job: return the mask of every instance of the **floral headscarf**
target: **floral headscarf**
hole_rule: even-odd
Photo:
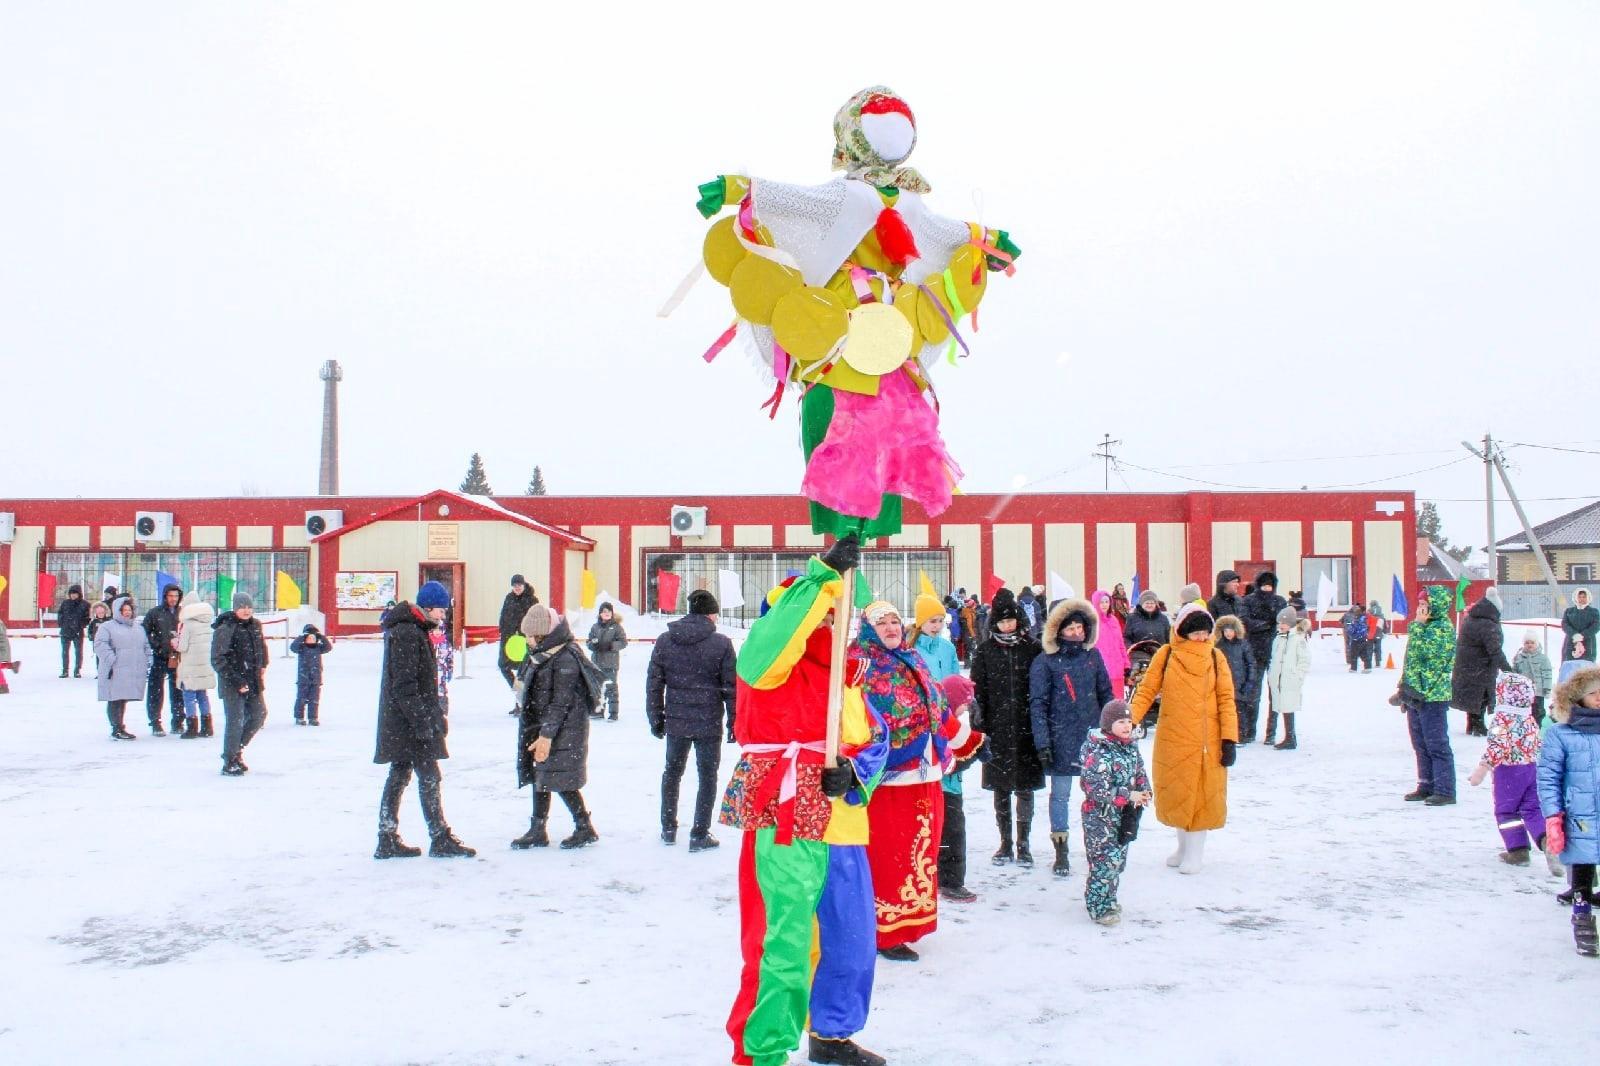
[[[852,663],[863,669],[861,684],[863,695],[870,708],[882,716],[888,728],[890,750],[888,770],[900,769],[921,759],[929,742],[933,743],[938,761],[947,764],[946,743],[941,727],[948,711],[943,691],[933,680],[921,655],[904,644],[892,650],[885,647],[871,624],[863,624],[851,655]]]
[[[921,194],[930,193],[931,187],[915,168],[891,165],[877,154],[862,129],[862,115],[898,112],[911,121],[913,128],[913,149],[915,144],[915,121],[909,108],[901,98],[885,86],[874,86],[857,92],[836,114],[834,120],[835,146],[832,163],[832,169],[846,171],[849,177],[857,178],[877,187],[893,187]]]

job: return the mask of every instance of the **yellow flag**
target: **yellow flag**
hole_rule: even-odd
[[[937,600],[940,598],[934,586],[929,578],[924,571],[919,570],[919,594],[932,597]]]
[[[581,576],[581,606],[583,610],[589,610],[594,608],[597,597],[597,584],[595,576],[592,571],[585,569]]]
[[[0,576],[0,594],[4,594],[3,593],[8,584],[7,580],[4,576]]]
[[[303,592],[290,575],[281,570],[276,572],[276,609],[281,610],[294,610],[303,605]]]

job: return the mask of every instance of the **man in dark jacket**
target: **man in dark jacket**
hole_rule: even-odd
[[[586,643],[592,660],[606,676],[606,696],[607,716],[612,722],[618,719],[619,696],[617,682],[621,653],[626,647],[628,639],[611,602],[603,602],[600,606],[596,621],[591,628]]]
[[[1287,600],[1276,592],[1278,581],[1276,574],[1269,570],[1258,575],[1251,591],[1243,598],[1241,619],[1246,631],[1244,635],[1252,654],[1256,680],[1248,689],[1248,703],[1237,703],[1242,726],[1239,743],[1246,744],[1255,741],[1262,687],[1260,680],[1270,663],[1272,643],[1276,635],[1278,613],[1288,606]],[[1236,700],[1246,692],[1236,685]]]
[[[172,729],[175,734],[184,730],[182,696],[178,688],[176,669],[168,665],[169,657],[175,655],[174,637],[177,631],[179,606],[182,598],[182,589],[173,583],[163,588],[161,602],[144,615],[143,628],[152,650],[146,697],[148,718],[154,735],[164,735],[161,725],[164,692],[170,696]]]
[[[445,741],[448,723],[439,697],[437,659],[429,634],[441,623],[450,604],[449,592],[438,582],[426,582],[418,591],[415,606],[401,601],[385,611],[380,623],[384,642],[375,763],[390,765],[380,804],[378,843],[374,859],[420,856],[420,849],[406,845],[398,835],[399,807],[414,771],[419,781],[420,800],[431,840],[431,857],[472,857],[477,853],[457,839],[445,819],[442,804],[442,775],[438,762],[448,757]]]
[[[312,624],[307,624],[298,638],[290,644],[290,650],[298,657],[296,694],[294,706],[295,725],[319,726],[319,709],[323,667],[322,657],[332,649],[332,642]]]
[[[253,599],[243,591],[233,595],[232,610],[219,616],[212,624],[213,634],[211,657],[225,714],[222,774],[236,777],[249,770],[242,760],[242,751],[265,724],[266,712],[263,695],[269,656],[260,622],[253,618]]]
[[[1215,595],[1207,602],[1207,609],[1213,619],[1228,615],[1243,617],[1243,602],[1240,595],[1241,577],[1237,571],[1230,569],[1224,569],[1217,574]]]
[[[1366,661],[1366,618],[1364,609],[1358,603],[1352,605],[1341,617],[1341,627],[1345,637],[1346,660],[1351,673],[1357,672],[1358,664]]]
[[[507,657],[505,644],[509,638],[519,633],[522,620],[528,609],[539,601],[532,588],[526,582],[522,574],[514,574],[511,579],[511,591],[505,596],[499,618],[499,648],[498,667],[509,688],[516,689],[516,665]]]
[[[72,672],[74,677],[81,677],[82,657],[85,631],[89,621],[89,606],[83,597],[81,585],[73,584],[68,587],[67,596],[57,612],[57,617],[61,648],[62,663],[60,677],[65,679],[68,675],[70,649],[74,654]]]
[[[699,589],[688,596],[689,615],[669,625],[665,634],[656,642],[648,669],[647,710],[652,734],[667,741],[666,762],[661,784],[662,841],[669,844],[675,843],[680,786],[691,746],[696,756],[698,784],[689,848],[692,853],[719,846],[709,829],[716,796],[720,746],[725,729],[727,742],[733,743],[736,690],[736,656],[730,639],[716,632],[719,606],[711,592]]]
[[[1160,645],[1169,644],[1171,637],[1171,622],[1162,610],[1158,593],[1146,588],[1140,595],[1136,609],[1130,614],[1124,626],[1124,641],[1129,646],[1146,641],[1153,641]]]
[[[1451,679],[1451,706],[1468,713],[1467,735],[1487,736],[1485,714],[1494,707],[1494,692],[1498,672],[1512,669],[1503,649],[1504,639],[1500,616],[1498,588],[1490,586],[1483,599],[1472,605],[1457,635],[1455,659]]]

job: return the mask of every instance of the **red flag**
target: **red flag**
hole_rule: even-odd
[[[41,573],[38,578],[38,608],[41,612],[53,609],[55,592],[57,581],[55,575],[47,573]]]
[[[681,577],[672,571],[661,570],[657,572],[657,611],[664,613],[676,613],[678,597],[681,585]]]
[[[986,595],[986,599],[992,602],[995,595],[1000,589],[1005,587],[1005,581],[997,575],[991,575],[985,587]]]

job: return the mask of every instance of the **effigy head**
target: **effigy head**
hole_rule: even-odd
[[[848,171],[853,177],[868,172],[892,170],[910,156],[916,144],[916,128],[914,115],[904,100],[887,87],[875,86],[857,92],[836,114],[834,121],[835,145],[832,169]]]

